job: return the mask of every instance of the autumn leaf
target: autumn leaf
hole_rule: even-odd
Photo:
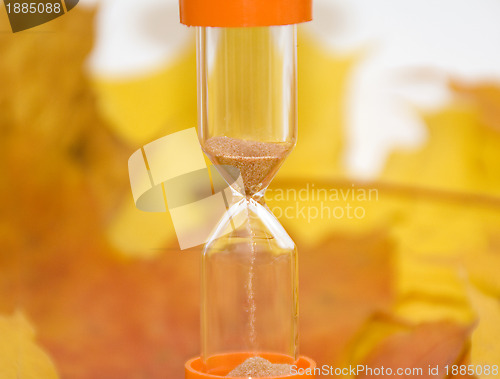
[[[392,369],[392,373],[396,373],[398,369],[409,369],[407,377],[432,378],[438,379],[448,377],[444,366],[454,364],[460,359],[466,345],[470,331],[468,327],[460,326],[445,322],[437,322],[439,323],[423,324],[407,331],[398,332],[387,338],[366,357],[361,363],[367,367]],[[366,371],[357,377],[360,378],[376,377],[376,374]],[[438,367],[437,376],[428,370]]]
[[[4,379],[37,379],[41,378],[46,379],[58,379],[59,377],[55,367],[50,357],[44,349],[39,346],[35,339],[35,332],[32,326],[21,311],[18,311],[11,316],[0,315],[0,334],[1,338],[0,347],[0,376]]]
[[[482,122],[487,125],[496,130],[496,132],[500,132],[500,89],[498,85],[491,83],[484,82],[479,84],[474,85],[463,83],[457,80],[452,80],[450,86],[454,92],[458,94],[460,98],[475,105],[480,113]]]
[[[499,360],[500,354],[500,348],[498,342],[500,339],[500,298],[498,295],[494,296],[489,296],[471,285],[469,292],[478,317],[478,323],[472,335],[472,340],[470,358],[470,363],[477,366],[481,366],[481,371],[477,377],[484,379],[491,377],[499,377],[500,371],[495,375],[492,370],[495,365],[500,370],[500,364]],[[489,375],[484,369],[489,365]]]

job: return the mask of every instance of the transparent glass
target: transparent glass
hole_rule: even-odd
[[[297,105],[296,54],[296,25],[237,28],[198,28],[197,48],[198,70],[199,135],[201,146],[214,164],[235,166],[240,169],[245,185],[245,193],[249,195],[262,194],[286,157],[295,145],[297,134]],[[221,148],[229,144],[239,147],[259,166],[253,173],[244,165],[237,161],[229,154],[221,154]]]
[[[285,357],[287,362],[292,363],[298,358],[298,327],[297,254],[295,245],[284,229],[264,203],[264,192],[281,165],[293,148],[297,137],[296,76],[296,26],[284,26],[237,28],[199,28],[197,42],[198,71],[199,137],[202,148],[224,178],[231,185],[229,208],[206,244],[202,256],[201,328],[202,356],[207,372],[222,372],[215,359],[222,354],[243,353],[253,356],[278,354]]]
[[[297,357],[298,322],[297,257],[295,245],[278,221],[266,207],[252,199],[245,198],[233,206],[220,224],[212,239],[205,247],[202,257],[202,308],[201,321],[202,343],[202,358],[208,363],[210,357],[223,353],[246,352],[256,355],[263,353],[277,353],[289,356],[292,363]],[[238,223],[233,232],[219,238],[214,238],[232,222]]]

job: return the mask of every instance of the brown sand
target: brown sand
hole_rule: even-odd
[[[291,365],[287,364],[274,364],[267,360],[260,357],[256,356],[247,359],[241,364],[226,375],[229,377],[269,377],[290,375]]]
[[[289,143],[262,142],[238,139],[222,136],[209,138],[205,144],[205,150],[215,164],[232,166],[238,168],[241,173],[247,195],[251,195],[266,187],[276,171],[293,146]]]
[[[243,181],[245,194],[251,196],[266,187],[293,146],[289,143],[260,142],[256,141],[237,139],[223,136],[208,138],[203,148],[214,164],[231,166],[236,168],[240,171]],[[282,364],[274,364],[260,357],[254,357],[248,359],[229,373],[228,376],[239,377],[253,377],[282,376],[290,373],[290,365]],[[256,349],[255,324],[255,305],[253,287],[253,268],[254,262],[252,261],[247,285],[249,308],[249,319],[248,324],[251,346]]]

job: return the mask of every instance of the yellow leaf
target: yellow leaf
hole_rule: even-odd
[[[174,228],[170,216],[167,212],[159,213],[144,212],[137,209],[132,199],[127,197],[116,214],[106,231],[107,237],[113,247],[117,249],[120,255],[125,257],[144,258],[150,258],[158,256],[163,252],[162,248],[166,246],[176,238]]]
[[[32,327],[21,312],[18,312],[12,316],[0,316],[0,377],[3,379],[57,379],[58,375],[54,365],[47,353],[41,347],[36,344],[34,337],[35,333]]]
[[[139,77],[119,79],[100,77],[94,77],[93,84],[98,96],[100,109],[102,113],[108,120],[113,131],[132,146],[136,147],[173,132],[196,126],[197,113],[196,104],[196,79],[195,55],[194,48],[182,53],[170,64],[158,71],[146,73]]]
[[[454,321],[463,324],[469,324],[473,321],[475,316],[470,306],[466,291],[466,286],[459,268],[448,261],[441,263],[431,260],[426,260],[413,256],[406,250],[399,253],[398,262],[396,288],[398,299],[394,311],[396,315],[410,322],[416,323],[445,320]]]
[[[477,289],[471,286],[469,293],[478,316],[478,324],[472,335],[471,358],[471,364],[483,366],[483,370],[486,365],[492,366],[495,365],[500,370],[500,313],[500,298],[491,297],[486,295]],[[484,374],[478,376],[485,379],[495,377],[500,377],[500,372],[497,371],[497,375],[482,373]]]
[[[327,51],[305,32],[299,31],[298,36],[298,71],[299,137],[296,147],[280,171],[278,177],[283,178],[336,178],[341,172],[341,154],[344,147],[343,114],[344,95],[347,87],[349,74],[358,56],[339,57]]]

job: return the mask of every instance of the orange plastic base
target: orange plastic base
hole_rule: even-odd
[[[208,364],[212,367],[217,367],[217,369],[210,370],[206,370],[205,366],[200,357],[194,358],[185,363],[185,379],[206,379],[227,378],[226,375],[233,369],[247,359],[255,355],[250,353],[229,353],[214,356],[210,358]],[[271,353],[259,353],[259,356],[268,360],[273,363],[288,363],[296,366],[296,371],[305,372],[303,371],[309,369],[305,375],[298,374],[267,378],[267,379],[274,378],[278,379],[283,378],[305,378],[310,379],[314,378],[314,370],[316,363],[311,359],[303,356],[299,357],[296,362],[292,362],[290,357],[281,354]]]

